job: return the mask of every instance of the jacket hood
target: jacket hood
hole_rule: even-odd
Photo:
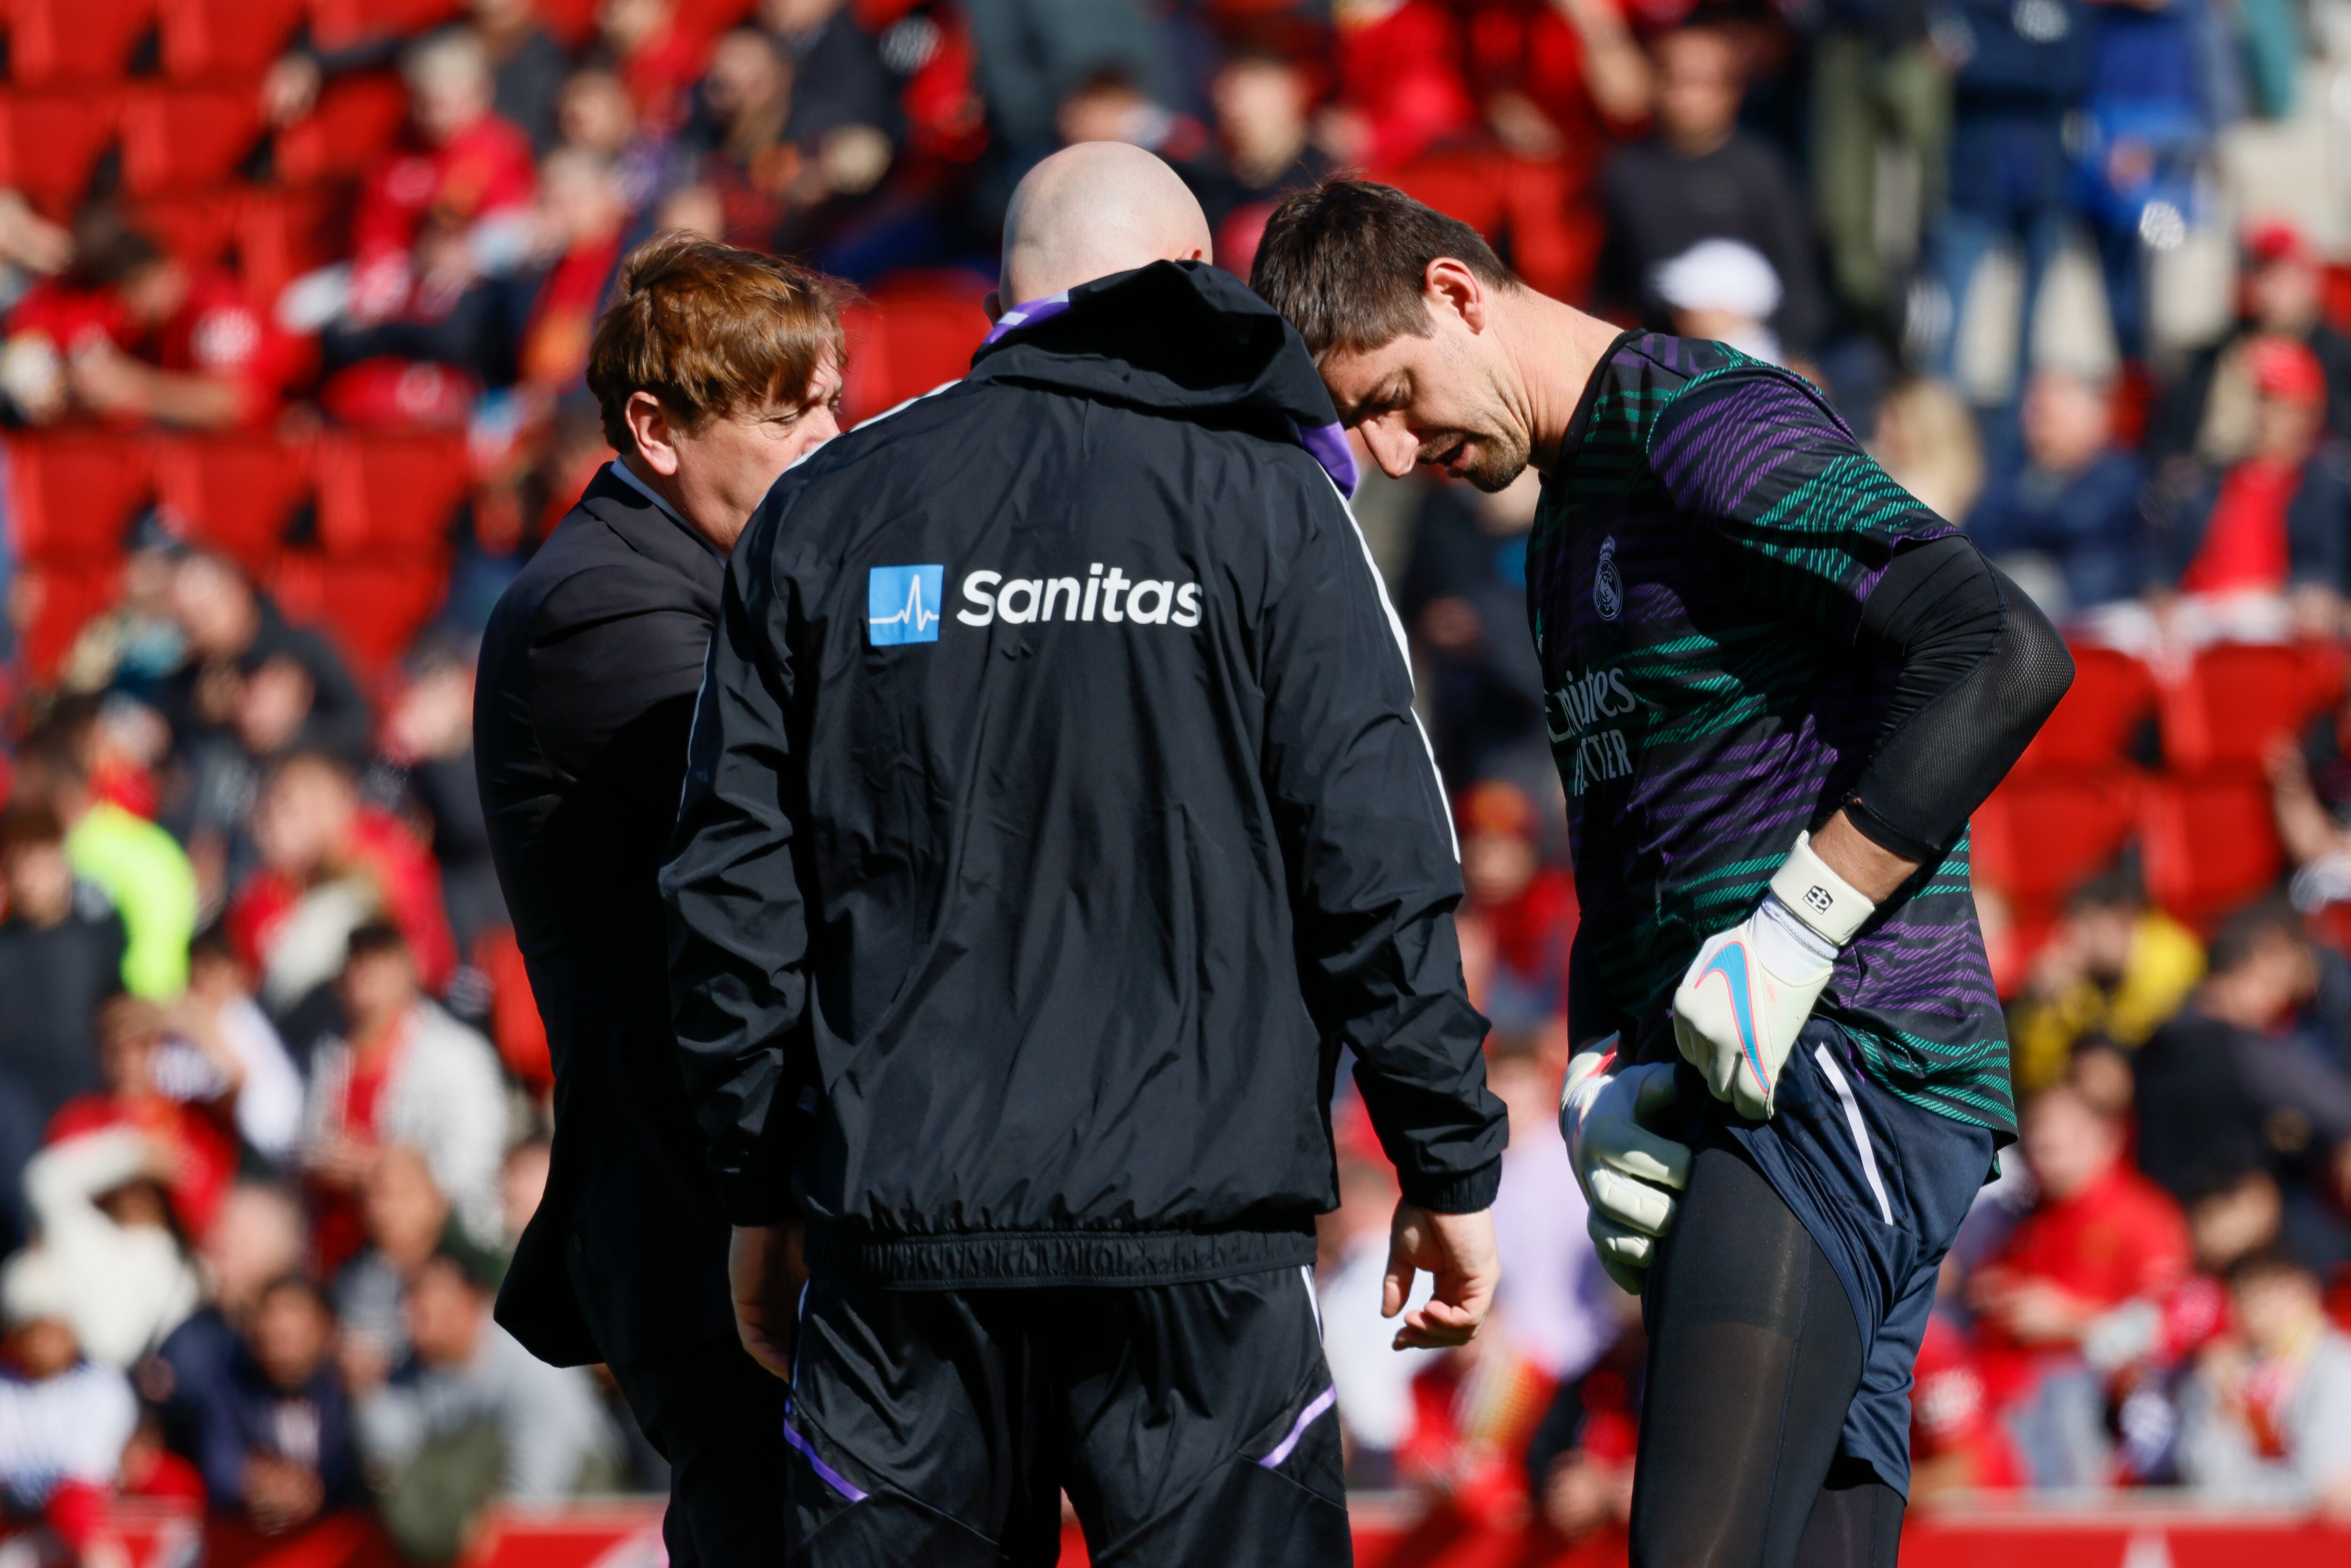
[[[975,355],[971,381],[998,380],[1054,388],[1184,418],[1256,430],[1300,444],[1322,466],[1343,495],[1353,497],[1359,473],[1330,397],[1298,332],[1237,277],[1200,262],[1158,262],[1008,309]]]

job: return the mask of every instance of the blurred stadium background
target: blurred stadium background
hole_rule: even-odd
[[[0,116],[0,1479],[9,1568],[477,1562],[532,1568],[657,1562],[661,1467],[598,1376],[538,1367],[486,1320],[489,1293],[545,1177],[548,1052],[488,862],[468,750],[473,648],[496,595],[608,455],[580,377],[592,323],[628,246],[670,226],[805,256],[850,285],[849,423],[960,374],[981,334],[1003,202],[1024,168],[1065,141],[1122,138],[1159,152],[1194,185],[1237,272],[1280,193],[1338,169],[1364,170],[1479,226],[1533,286],[1624,321],[1721,339],[1812,375],[1896,478],[1971,532],[2065,627],[2082,674],[2048,729],[1973,823],[1979,902],[2010,1016],[2028,1132],[1962,1232],[1918,1373],[1913,1564],[2343,1563],[2351,1545],[2351,2],[2267,0],[5,0]],[[1638,1313],[1593,1268],[1552,1110],[1565,1056],[1562,972],[1577,913],[1522,601],[1532,483],[1498,496],[1374,476],[1357,510],[1411,633],[1423,704],[1464,837],[1464,950],[1514,1134],[1499,1213],[1509,1270],[1494,1329],[1464,1353],[1393,1356],[1374,1313],[1393,1178],[1349,1093],[1335,1105],[1343,1206],[1324,1225],[1320,1273],[1365,1564],[1619,1563],[1639,1408]]]

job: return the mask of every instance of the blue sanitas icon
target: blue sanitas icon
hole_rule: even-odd
[[[942,604],[943,566],[936,564],[872,568],[869,579],[868,609],[869,645],[876,646],[937,642]]]

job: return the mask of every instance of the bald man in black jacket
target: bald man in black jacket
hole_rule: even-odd
[[[476,772],[497,869],[552,1051],[557,1131],[549,1185],[500,1293],[496,1318],[538,1357],[560,1364],[608,1363],[642,1427],[672,1465],[672,1504],[664,1531],[673,1564],[779,1563],[782,1388],[740,1348],[727,1286],[728,1228],[678,1071],[664,975],[664,918],[654,879],[682,789],[687,734],[729,549],[777,474],[836,430],[841,326],[819,280],[773,258],[674,236],[648,243],[625,263],[619,299],[600,326],[590,374],[620,458],[607,465],[500,600],[485,637],[475,702]],[[732,319],[722,345],[680,340],[681,322]]]

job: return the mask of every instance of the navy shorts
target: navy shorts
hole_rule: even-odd
[[[1864,1351],[1863,1381],[1844,1420],[1840,1451],[1868,1463],[1886,1483],[1908,1493],[1911,1376],[1933,1302],[1940,1261],[1993,1165],[1994,1134],[1903,1101],[1866,1080],[1846,1033],[1835,1023],[1817,1018],[1807,1023],[1782,1071],[1771,1120],[1751,1123],[1712,1097],[1697,1071],[1682,1063],[1676,1077],[1682,1104],[1699,1106],[1693,1146],[1730,1142],[1741,1147],[1827,1256],[1844,1287],[1860,1326]]]

